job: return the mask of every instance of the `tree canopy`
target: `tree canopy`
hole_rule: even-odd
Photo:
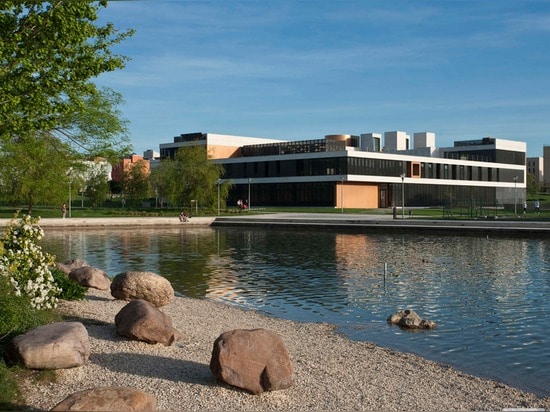
[[[59,135],[87,150],[95,150],[99,147],[106,148],[104,136],[96,140],[99,135],[86,128],[84,124],[92,124],[94,119],[82,117],[82,111],[86,106],[90,107],[100,93],[92,80],[103,73],[123,68],[128,58],[111,53],[111,47],[133,34],[132,30],[119,32],[111,22],[103,26],[95,25],[100,8],[107,7],[107,1],[63,0],[51,1],[29,0],[3,0],[0,6],[0,82],[2,89],[0,100],[0,142],[12,139],[14,135],[65,130],[73,130],[76,124],[82,133]]]
[[[187,146],[179,148],[173,159],[163,159],[158,168],[152,170],[151,174],[152,184],[161,198],[169,201],[172,206],[186,208],[191,207],[191,201],[197,202],[199,206],[215,210],[217,206],[217,193],[219,181],[224,171],[222,166],[211,161],[204,146]],[[220,186],[220,198],[224,208],[230,184],[226,183]]]
[[[69,172],[79,167],[78,159],[100,157],[113,161],[131,150],[126,122],[118,109],[123,97],[111,89],[98,89],[94,81],[100,74],[124,68],[128,58],[113,53],[110,48],[133,34],[132,30],[121,32],[111,23],[96,25],[99,11],[107,6],[107,1],[71,0],[42,1],[38,0],[3,0],[0,4],[0,83],[2,90],[0,97],[0,165],[2,192],[10,200],[28,203],[29,212],[34,204],[58,202],[63,199],[72,178]]]

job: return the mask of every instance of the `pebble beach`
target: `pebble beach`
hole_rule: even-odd
[[[179,297],[160,309],[171,317],[175,327],[184,338],[171,346],[153,345],[120,337],[116,332],[114,317],[127,302],[113,299],[109,291],[89,290],[86,300],[62,302],[59,307],[66,321],[81,321],[89,333],[91,353],[86,364],[80,367],[58,370],[53,381],[38,382],[31,377],[22,384],[27,406],[35,410],[48,410],[74,392],[100,386],[122,386],[140,389],[154,396],[159,411],[325,411],[332,410],[396,411],[478,411],[515,410],[550,410],[550,398],[540,398],[498,382],[467,375],[450,367],[427,360],[415,355],[386,349],[367,342],[355,342],[335,333],[333,326],[326,324],[308,324],[273,318],[208,300]],[[287,389],[254,395],[217,381],[208,369],[214,341],[224,331],[239,329],[265,328],[278,333],[286,344],[294,369],[294,385]]]

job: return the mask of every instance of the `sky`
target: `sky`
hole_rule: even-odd
[[[451,147],[455,141],[493,137],[526,142],[528,157],[542,156],[543,145],[550,145],[550,0],[432,0],[373,1],[369,0],[221,0],[181,1],[145,0],[141,1],[110,1],[107,8],[101,9],[99,23],[111,22],[119,29],[136,29],[135,36],[114,47],[114,52],[131,58],[123,70],[103,75],[96,80],[98,85],[112,88],[123,95],[122,116],[130,121],[130,140],[137,155],[148,149],[159,151],[159,144],[173,142],[173,137],[184,133],[201,132],[291,140],[319,139],[329,134],[381,133],[398,130],[412,134],[426,131],[436,133],[436,147]]]

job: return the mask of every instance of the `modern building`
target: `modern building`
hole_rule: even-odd
[[[225,170],[223,180],[232,182],[229,202],[235,202],[239,199],[247,199],[251,207],[272,206],[329,206],[339,208],[373,208],[431,206],[503,207],[518,204],[525,198],[526,178],[526,143],[487,137],[480,139],[455,142],[453,147],[435,148],[435,134],[430,132],[415,133],[412,150],[409,135],[400,131],[384,132],[384,143],[378,133],[328,135],[320,139],[296,141],[286,141],[204,133],[183,134],[174,138],[174,142],[160,145],[161,158],[172,157],[178,148],[191,145],[204,145],[212,161],[221,164]]]
[[[544,157],[528,157],[527,160],[527,173],[533,175],[536,183],[540,185],[544,185]]]

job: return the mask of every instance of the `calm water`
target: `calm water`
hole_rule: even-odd
[[[546,331],[550,316],[550,240],[546,238],[522,238],[380,234],[343,234],[315,229],[305,231],[262,229],[177,227],[173,228],[120,230],[48,231],[42,245],[44,250],[57,256],[59,261],[80,257],[112,276],[127,270],[145,270],[155,272],[169,279],[177,292],[192,297],[211,299],[297,321],[334,323],[339,327],[339,331],[353,339],[373,342],[383,346],[415,353],[430,359],[452,365],[468,373],[501,381],[542,396],[550,396],[550,340]],[[386,323],[388,315],[405,308],[414,309],[423,317],[436,322],[438,326],[434,331],[408,332]]]

